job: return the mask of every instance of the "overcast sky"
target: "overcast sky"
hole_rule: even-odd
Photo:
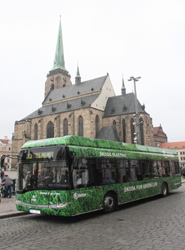
[[[179,0],[59,0],[0,0],[0,73],[1,77],[0,100],[1,113],[0,138],[7,136],[11,138],[16,120],[20,120],[41,107],[44,99],[44,88],[47,74],[52,68],[54,59],[59,23],[61,16],[64,50],[65,65],[71,76],[72,83],[74,83],[78,61],[82,81],[88,80],[103,76],[109,73],[116,95],[121,95],[122,75],[123,75],[127,93],[133,92],[133,82],[128,81],[130,76],[142,76],[137,85],[137,96],[141,104],[145,103],[146,109],[153,121],[153,126],[161,125],[168,138],[169,142],[185,140],[184,126],[185,120],[184,107],[185,81],[184,77],[185,57],[185,0]]]

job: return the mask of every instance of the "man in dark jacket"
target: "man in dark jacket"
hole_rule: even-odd
[[[13,183],[11,179],[8,175],[4,175],[4,177],[2,181],[1,185],[5,185],[5,198],[7,198],[8,196],[9,193],[9,197],[10,199],[12,195],[12,187],[11,187]]]

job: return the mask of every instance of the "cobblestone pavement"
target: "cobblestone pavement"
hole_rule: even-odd
[[[183,186],[165,198],[155,197],[132,203],[121,206],[119,210],[109,214],[103,214],[101,211],[71,218],[53,217],[34,215],[25,215],[17,217],[7,218],[0,220],[0,236],[1,250],[9,249],[13,250],[24,249],[35,250],[50,249],[55,250],[59,249],[66,250],[72,250],[91,249],[95,250],[106,249],[119,250],[117,249],[140,250],[152,249],[159,250],[176,250],[185,249],[185,187],[185,183]]]

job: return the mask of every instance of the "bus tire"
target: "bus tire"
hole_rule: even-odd
[[[104,198],[103,204],[103,208],[105,213],[109,213],[114,211],[116,207],[116,198],[114,194],[110,192],[106,194]]]
[[[168,194],[168,188],[167,183],[164,182],[162,185],[162,197],[166,197]]]

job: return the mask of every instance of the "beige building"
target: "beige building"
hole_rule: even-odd
[[[1,167],[7,169],[11,169],[12,157],[12,141],[6,136],[5,135],[4,139],[0,139],[0,159],[4,159],[2,163],[1,161]]]
[[[179,141],[181,142],[176,142],[162,143],[160,144],[160,148],[165,148],[172,149],[176,150],[176,151],[178,154],[180,166],[183,168],[185,168],[185,141]]]
[[[60,22],[53,68],[50,70],[45,83],[44,100],[41,107],[23,119],[15,122],[15,129],[13,139],[13,153],[14,157],[17,155],[22,145],[27,141],[54,137],[58,137],[70,134],[93,138],[97,138],[121,141],[129,143],[134,143],[134,139],[136,131],[135,118],[135,93],[126,94],[124,82],[122,82],[121,95],[116,96],[109,75],[102,76],[88,81],[82,82],[78,66],[74,84],[72,84],[70,75],[65,67],[63,48],[61,24]],[[153,131],[152,120],[149,115],[145,110],[145,106],[140,104],[137,99],[140,118],[141,142],[144,145],[155,146]],[[12,162],[15,166],[16,161]]]

